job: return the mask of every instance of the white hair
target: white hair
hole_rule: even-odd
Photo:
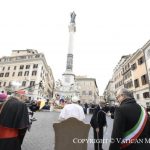
[[[117,92],[117,95],[123,95],[128,98],[133,98],[133,93],[127,89],[125,88],[121,88],[123,89],[119,89]]]

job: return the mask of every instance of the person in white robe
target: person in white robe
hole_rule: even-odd
[[[62,109],[60,114],[59,117],[59,121],[62,121],[67,119],[73,117],[81,121],[83,121],[85,119],[85,115],[83,109],[78,103],[79,100],[78,97],[74,96],[72,99],[72,103],[70,104],[66,104],[63,109]]]

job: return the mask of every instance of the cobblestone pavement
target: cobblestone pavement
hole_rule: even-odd
[[[53,150],[54,148],[54,138],[53,123],[57,121],[59,114],[58,112],[36,112],[34,116],[37,120],[38,121],[33,122],[30,132],[27,132],[22,146],[22,150]],[[108,127],[105,133],[104,138],[110,138],[111,131],[112,125],[112,120],[108,118],[107,119],[108,123]],[[94,149],[94,145],[92,143],[88,143],[88,150],[92,150]],[[92,115],[86,115],[86,117],[85,122],[88,123],[90,122],[91,116]],[[90,129],[89,138],[92,139],[93,139],[93,133],[92,128]],[[104,144],[103,143],[104,150],[108,150],[109,144],[110,143]]]

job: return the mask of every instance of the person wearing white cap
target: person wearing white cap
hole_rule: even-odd
[[[83,121],[85,119],[85,115],[83,109],[78,103],[79,100],[78,97],[74,96],[72,99],[72,103],[70,104],[65,105],[63,109],[62,109],[60,114],[59,116],[59,120],[62,121],[72,117],[77,119],[81,121]]]

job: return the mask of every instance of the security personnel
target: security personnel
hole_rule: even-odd
[[[104,110],[103,109],[104,105],[104,101],[103,103],[101,100],[100,105],[97,106],[95,110],[91,119],[90,123],[93,128],[94,138],[95,139],[94,148],[96,150],[104,150],[102,149],[103,133],[103,127],[107,125],[106,120],[106,114]]]

